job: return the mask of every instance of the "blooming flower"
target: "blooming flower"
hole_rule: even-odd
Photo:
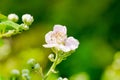
[[[9,14],[8,17],[8,19],[14,22],[17,22],[19,18],[16,14]]]
[[[79,44],[79,41],[73,37],[67,37],[67,31],[66,26],[59,25],[55,25],[53,29],[53,31],[48,32],[45,36],[45,40],[47,44],[43,45],[44,47],[49,48],[55,48],[64,52],[67,52],[77,49]]]
[[[28,26],[32,24],[33,20],[34,22],[33,16],[32,16],[29,14],[24,14],[22,17],[22,22],[23,20],[24,24],[28,25]]]

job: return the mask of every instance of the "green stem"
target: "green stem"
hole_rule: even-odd
[[[45,76],[43,80],[46,80],[49,75],[54,71],[56,66],[57,66],[58,56],[58,54],[56,54],[56,57],[54,62],[49,70]]]
[[[42,80],[44,80],[44,77],[43,72],[41,67],[39,71],[39,72],[42,78]]]

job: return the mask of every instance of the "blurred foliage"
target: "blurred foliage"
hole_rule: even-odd
[[[11,47],[9,41],[10,40],[4,40],[0,39],[0,60],[4,60],[10,53],[11,51]]]
[[[63,77],[68,77],[68,78],[74,75],[78,75],[82,72],[87,72],[90,77],[91,80],[100,80],[103,72],[106,67],[107,66],[112,63],[114,53],[120,50],[120,0],[50,0],[52,1],[46,0],[1,0],[0,3],[0,12],[6,15],[10,13],[15,13],[19,15],[20,16],[25,13],[30,13],[33,17],[34,15],[34,20],[35,20],[30,30],[26,31],[21,34],[16,35],[11,38],[4,39],[6,40],[4,41],[0,40],[1,49],[2,47],[1,43],[7,41],[7,45],[11,46],[10,47],[10,51],[4,59],[3,56],[2,57],[0,52],[0,80],[8,76],[10,71],[15,68],[20,69],[24,67],[28,58],[34,58],[39,61],[39,62],[42,66],[44,70],[43,69],[44,73],[46,69],[48,69],[51,64],[48,60],[47,56],[51,53],[49,49],[45,49],[41,46],[45,43],[44,39],[44,35],[50,30],[51,30],[54,24],[61,24],[67,26],[68,30],[68,36],[71,35],[78,39],[81,43],[79,48],[77,49],[75,53],[74,53],[59,65],[58,64],[57,68],[59,71],[59,75]],[[2,55],[6,55],[5,52],[2,52]],[[6,47],[4,51],[8,51]],[[36,80],[38,79],[35,75]]]
[[[90,80],[89,75],[87,73],[84,72],[71,76],[70,80]]]
[[[113,60],[112,65],[108,66],[105,71],[103,75],[102,80],[120,80],[120,52],[117,52],[114,57],[114,62]]]

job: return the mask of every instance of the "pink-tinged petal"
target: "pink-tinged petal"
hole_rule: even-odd
[[[66,26],[58,25],[54,25],[53,31],[56,32],[60,32],[66,35],[67,31]]]
[[[69,52],[70,50],[71,49],[63,45],[60,45],[58,46],[61,51],[65,52]]]
[[[78,40],[72,37],[68,37],[65,43],[65,46],[71,49],[72,50],[76,50],[74,49],[78,48],[79,42]]]
[[[55,44],[44,44],[43,47],[48,48],[52,48],[58,46]]]
[[[53,33],[51,30],[50,32],[49,32],[45,35],[45,39],[46,43],[52,43],[53,41],[52,42],[52,37],[51,37]]]
[[[68,48],[66,47],[60,49],[64,52],[67,52],[72,51]]]

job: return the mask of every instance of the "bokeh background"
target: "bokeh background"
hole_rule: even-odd
[[[9,77],[9,74],[12,69],[18,69],[20,70],[26,66],[26,61],[30,58],[34,58],[40,63],[43,68],[43,71],[46,72],[49,68],[51,64],[47,57],[52,51],[50,49],[46,49],[41,46],[46,43],[44,37],[47,32],[51,30],[55,24],[59,24],[67,26],[68,32],[68,36],[73,36],[80,41],[80,45],[78,49],[70,56],[64,61],[60,64],[58,65],[56,69],[59,70],[59,76],[71,78],[69,79],[74,80],[101,80],[102,75],[103,75],[106,68],[108,66],[112,64],[114,54],[120,50],[120,0],[0,0],[0,13],[1,13],[7,16],[8,14],[12,13],[16,13],[20,18],[19,22],[17,23],[21,23],[21,16],[26,13],[27,13],[31,14],[34,18],[34,22],[28,31],[24,31],[23,33],[13,36],[14,37],[4,39],[4,41],[5,45],[0,47],[0,75],[1,79]],[[38,76],[39,75],[34,75],[34,80],[37,80]],[[74,77],[79,77],[79,79],[75,79]]]

